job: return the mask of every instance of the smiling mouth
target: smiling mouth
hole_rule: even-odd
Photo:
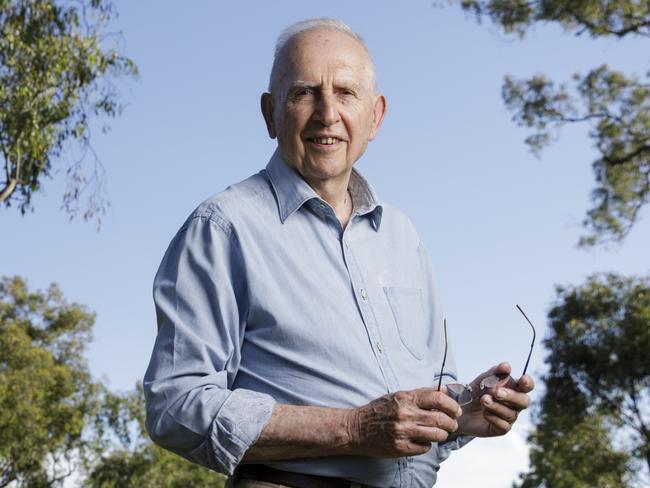
[[[316,138],[308,138],[309,141],[312,142],[323,145],[333,145],[338,143],[342,140],[335,137],[318,137]]]

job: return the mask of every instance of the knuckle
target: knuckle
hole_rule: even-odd
[[[442,442],[446,441],[449,435],[450,434],[446,431],[441,429],[436,429],[434,437],[436,442]]]
[[[433,398],[434,402],[438,405],[444,405],[450,398],[448,395],[440,391],[436,391]]]
[[[433,426],[440,429],[447,431],[451,431],[456,430],[457,426],[457,422],[449,418],[448,416],[441,412],[436,412],[434,415],[434,421]]]
[[[404,425],[400,423],[393,423],[391,429],[391,434],[395,442],[400,441],[406,436],[406,429]]]
[[[439,417],[438,412],[431,412],[426,415],[425,420],[427,424],[428,425],[432,427],[438,427],[439,425]]]
[[[434,416],[435,422],[434,426],[438,428],[443,428],[446,422],[445,421],[446,419],[444,414],[440,412],[436,412]]]
[[[400,453],[404,454],[408,454],[409,452],[409,444],[406,440],[402,439],[399,439],[394,442],[393,446],[394,450]]]
[[[402,403],[408,401],[411,397],[412,396],[409,392],[403,391],[397,391],[399,392],[395,392],[392,396],[394,401],[398,403]]]
[[[499,430],[500,430],[502,434],[508,433],[511,430],[512,426],[510,423],[506,423],[506,424],[501,426]]]
[[[410,418],[410,414],[408,410],[402,407],[398,407],[395,412],[394,414],[395,420],[399,422],[403,422],[409,419]]]

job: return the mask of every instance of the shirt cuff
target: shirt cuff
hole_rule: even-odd
[[[235,389],[224,402],[214,420],[207,440],[191,454],[202,464],[206,464],[218,472],[232,475],[248,448],[257,441],[264,427],[270,418],[276,401],[270,396],[266,394],[244,389]],[[204,458],[211,453],[210,459]]]
[[[450,456],[452,451],[459,449],[468,444],[471,440],[475,438],[474,436],[462,435],[457,436],[452,434],[448,440],[443,443],[438,444],[438,462],[441,463]]]

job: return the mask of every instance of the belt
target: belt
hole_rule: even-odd
[[[362,487],[360,485],[341,478],[321,476],[290,472],[278,470],[263,465],[255,464],[250,464],[246,465],[240,465],[235,478],[269,482],[283,485],[293,488],[343,488]]]

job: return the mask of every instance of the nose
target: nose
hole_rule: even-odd
[[[328,91],[323,91],[317,102],[314,113],[314,119],[319,121],[325,126],[331,126],[335,124],[339,121],[339,115],[336,98],[335,98],[334,94]]]

